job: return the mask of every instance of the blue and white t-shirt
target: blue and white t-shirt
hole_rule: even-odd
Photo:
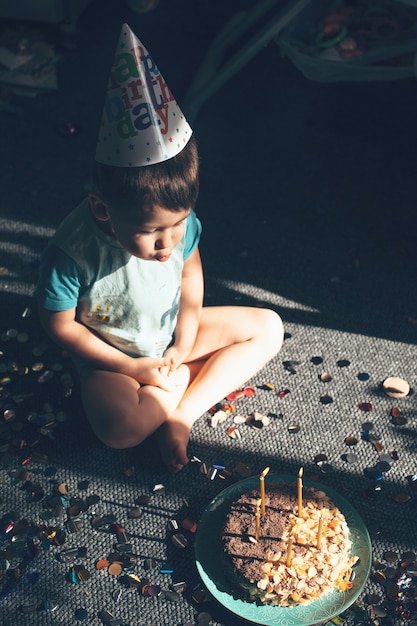
[[[161,356],[172,340],[179,308],[182,270],[185,261],[199,244],[201,225],[193,210],[187,219],[185,234],[168,261],[161,263],[140,259],[131,255],[112,237],[107,235],[98,228],[90,213],[87,198],[66,218],[50,241],[42,257],[37,293],[40,304],[47,310],[60,311],[76,308],[76,319],[99,334],[109,343],[131,356]]]

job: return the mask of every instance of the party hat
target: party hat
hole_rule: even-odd
[[[191,137],[192,131],[150,54],[128,26],[123,24],[111,70],[98,139],[95,158],[100,163],[121,167],[137,167],[162,162],[173,157],[183,149]]]

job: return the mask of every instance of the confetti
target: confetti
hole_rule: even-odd
[[[333,403],[333,399],[332,397],[328,395],[323,395],[325,396],[321,396],[320,399],[321,404],[326,405]]]
[[[322,363],[323,363],[323,358],[320,356],[313,356],[310,360],[314,365],[318,365]]]

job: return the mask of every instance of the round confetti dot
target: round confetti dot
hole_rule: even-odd
[[[231,427],[229,427],[227,431],[227,435],[232,439],[239,439],[241,438],[241,434],[237,427],[235,426]]]
[[[362,402],[357,405],[357,407],[363,412],[371,412],[373,408],[373,407],[372,403],[368,402]]]
[[[353,446],[357,444],[358,442],[357,438],[353,436],[348,436],[346,437],[345,438],[344,443],[349,446]]]
[[[77,608],[74,613],[74,616],[76,620],[80,621],[84,621],[88,620],[89,616],[88,611],[84,608]]]
[[[382,599],[382,597],[378,594],[369,594],[367,597],[367,603],[371,605],[377,605]]]
[[[55,611],[58,607],[58,605],[49,600],[45,600],[43,603],[43,607],[45,611],[50,612],[50,613]]]
[[[161,589],[159,585],[153,584],[148,586],[147,592],[149,596],[156,597],[161,593]]]
[[[365,475],[370,479],[378,481],[382,479],[382,473],[378,468],[374,467],[368,467],[363,470]]]
[[[320,380],[325,383],[330,382],[332,379],[331,375],[327,372],[323,372],[319,377]]]
[[[119,575],[122,571],[122,566],[120,562],[114,562],[110,564],[108,568],[108,573],[115,576]]]
[[[193,533],[197,531],[197,525],[196,521],[190,518],[186,518],[182,520],[181,524],[184,529],[189,531]]]
[[[148,495],[141,495],[135,500],[135,504],[142,505],[146,505],[150,503],[151,499],[152,498]]]
[[[185,536],[181,533],[177,533],[172,536],[172,541],[173,545],[177,548],[182,549],[186,548],[188,544],[188,542]]]
[[[391,466],[389,463],[380,460],[376,465],[376,468],[380,470],[380,471],[384,473],[388,472],[391,468]]]
[[[396,425],[401,426],[406,425],[408,421],[406,417],[401,414],[401,413],[402,412],[397,409],[392,409],[391,413],[392,417],[392,422]]]
[[[407,381],[397,377],[391,377],[386,379],[383,383],[383,388],[385,392],[389,397],[396,398],[401,398],[407,396],[410,390],[410,387]]]
[[[345,457],[347,462],[350,464],[353,464],[357,462],[358,460],[358,455],[354,453],[347,453]]]
[[[208,612],[202,612],[197,614],[197,622],[198,626],[207,626],[211,623],[212,617]]]
[[[395,502],[400,503],[406,503],[410,501],[411,500],[411,496],[408,494],[400,492],[401,493],[396,494],[394,497]]]
[[[289,424],[288,427],[288,431],[290,434],[294,434],[299,432],[300,430],[300,425],[298,424]]]
[[[315,365],[319,365],[319,364],[323,363],[323,358],[319,356],[313,356],[310,360],[311,363]]]
[[[381,462],[386,463],[390,465],[393,461],[393,459],[390,454],[386,453],[384,453],[380,455],[379,460]]]
[[[384,584],[386,580],[386,574],[382,571],[378,571],[373,574],[372,579],[373,581],[378,583],[380,584]]]
[[[88,506],[92,506],[100,502],[100,496],[99,496],[95,494],[89,494],[91,495],[87,496],[86,500],[88,504]]]
[[[340,368],[348,367],[350,365],[350,361],[346,359],[341,359],[336,362],[337,366]]]
[[[333,403],[333,399],[331,396],[327,395],[323,396],[321,396],[320,399],[321,404],[326,405]]]
[[[164,598],[169,601],[172,602],[179,602],[180,598],[181,598],[180,594],[175,591],[171,590],[164,592]]]
[[[81,567],[77,572],[77,576],[80,581],[85,581],[89,580],[90,576],[90,572],[86,569],[83,567]]]

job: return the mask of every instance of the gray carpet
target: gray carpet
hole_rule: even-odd
[[[88,189],[90,166],[108,69],[122,21],[128,21],[156,59],[165,79],[180,102],[213,35],[240,4],[177,2],[161,2],[154,12],[139,16],[118,3],[93,2],[79,22],[79,35],[72,48],[59,46],[58,91],[33,98],[14,97],[13,108],[0,111],[2,174],[0,264],[1,311],[0,330],[1,404],[3,416],[0,426],[1,531],[0,624],[128,624],[132,626],[203,624],[242,626],[249,622],[224,607],[206,591],[195,565],[195,534],[180,525],[186,517],[198,521],[205,508],[228,484],[214,468],[225,466],[237,480],[243,463],[255,477],[268,465],[273,474],[296,474],[302,466],[305,477],[337,491],[354,506],[370,533],[373,556],[371,575],[354,605],[339,618],[349,624],[415,624],[416,620],[416,531],[416,386],[415,179],[416,87],[414,79],[379,83],[320,84],[307,81],[271,43],[204,105],[193,123],[202,156],[202,188],[197,210],[205,228],[201,248],[206,271],[206,304],[248,304],[275,308],[285,321],[286,337],[281,353],[249,382],[256,389],[255,397],[236,400],[237,412],[249,417],[254,410],[270,417],[270,424],[258,431],[245,424],[239,425],[240,438],[232,439],[226,433],[234,418],[212,429],[205,414],[194,426],[188,452],[194,461],[175,477],[162,471],[152,440],[129,452],[108,450],[94,438],[83,416],[70,362],[40,331],[32,297],[40,253],[53,230]],[[118,573],[95,567],[100,559],[111,560],[118,541],[115,522],[124,528],[131,545],[131,566]],[[390,375],[408,380],[412,391],[398,401],[386,395],[380,385]],[[128,583],[131,574],[149,580],[151,595]],[[58,129],[70,120],[82,130],[67,138]],[[175,532],[183,533],[188,545],[179,549],[171,538]],[[356,445],[346,445],[347,436],[356,439]],[[49,37],[57,36],[53,28],[45,28]],[[322,381],[324,371],[332,376],[329,382]],[[283,624],[278,613],[274,624]]]

